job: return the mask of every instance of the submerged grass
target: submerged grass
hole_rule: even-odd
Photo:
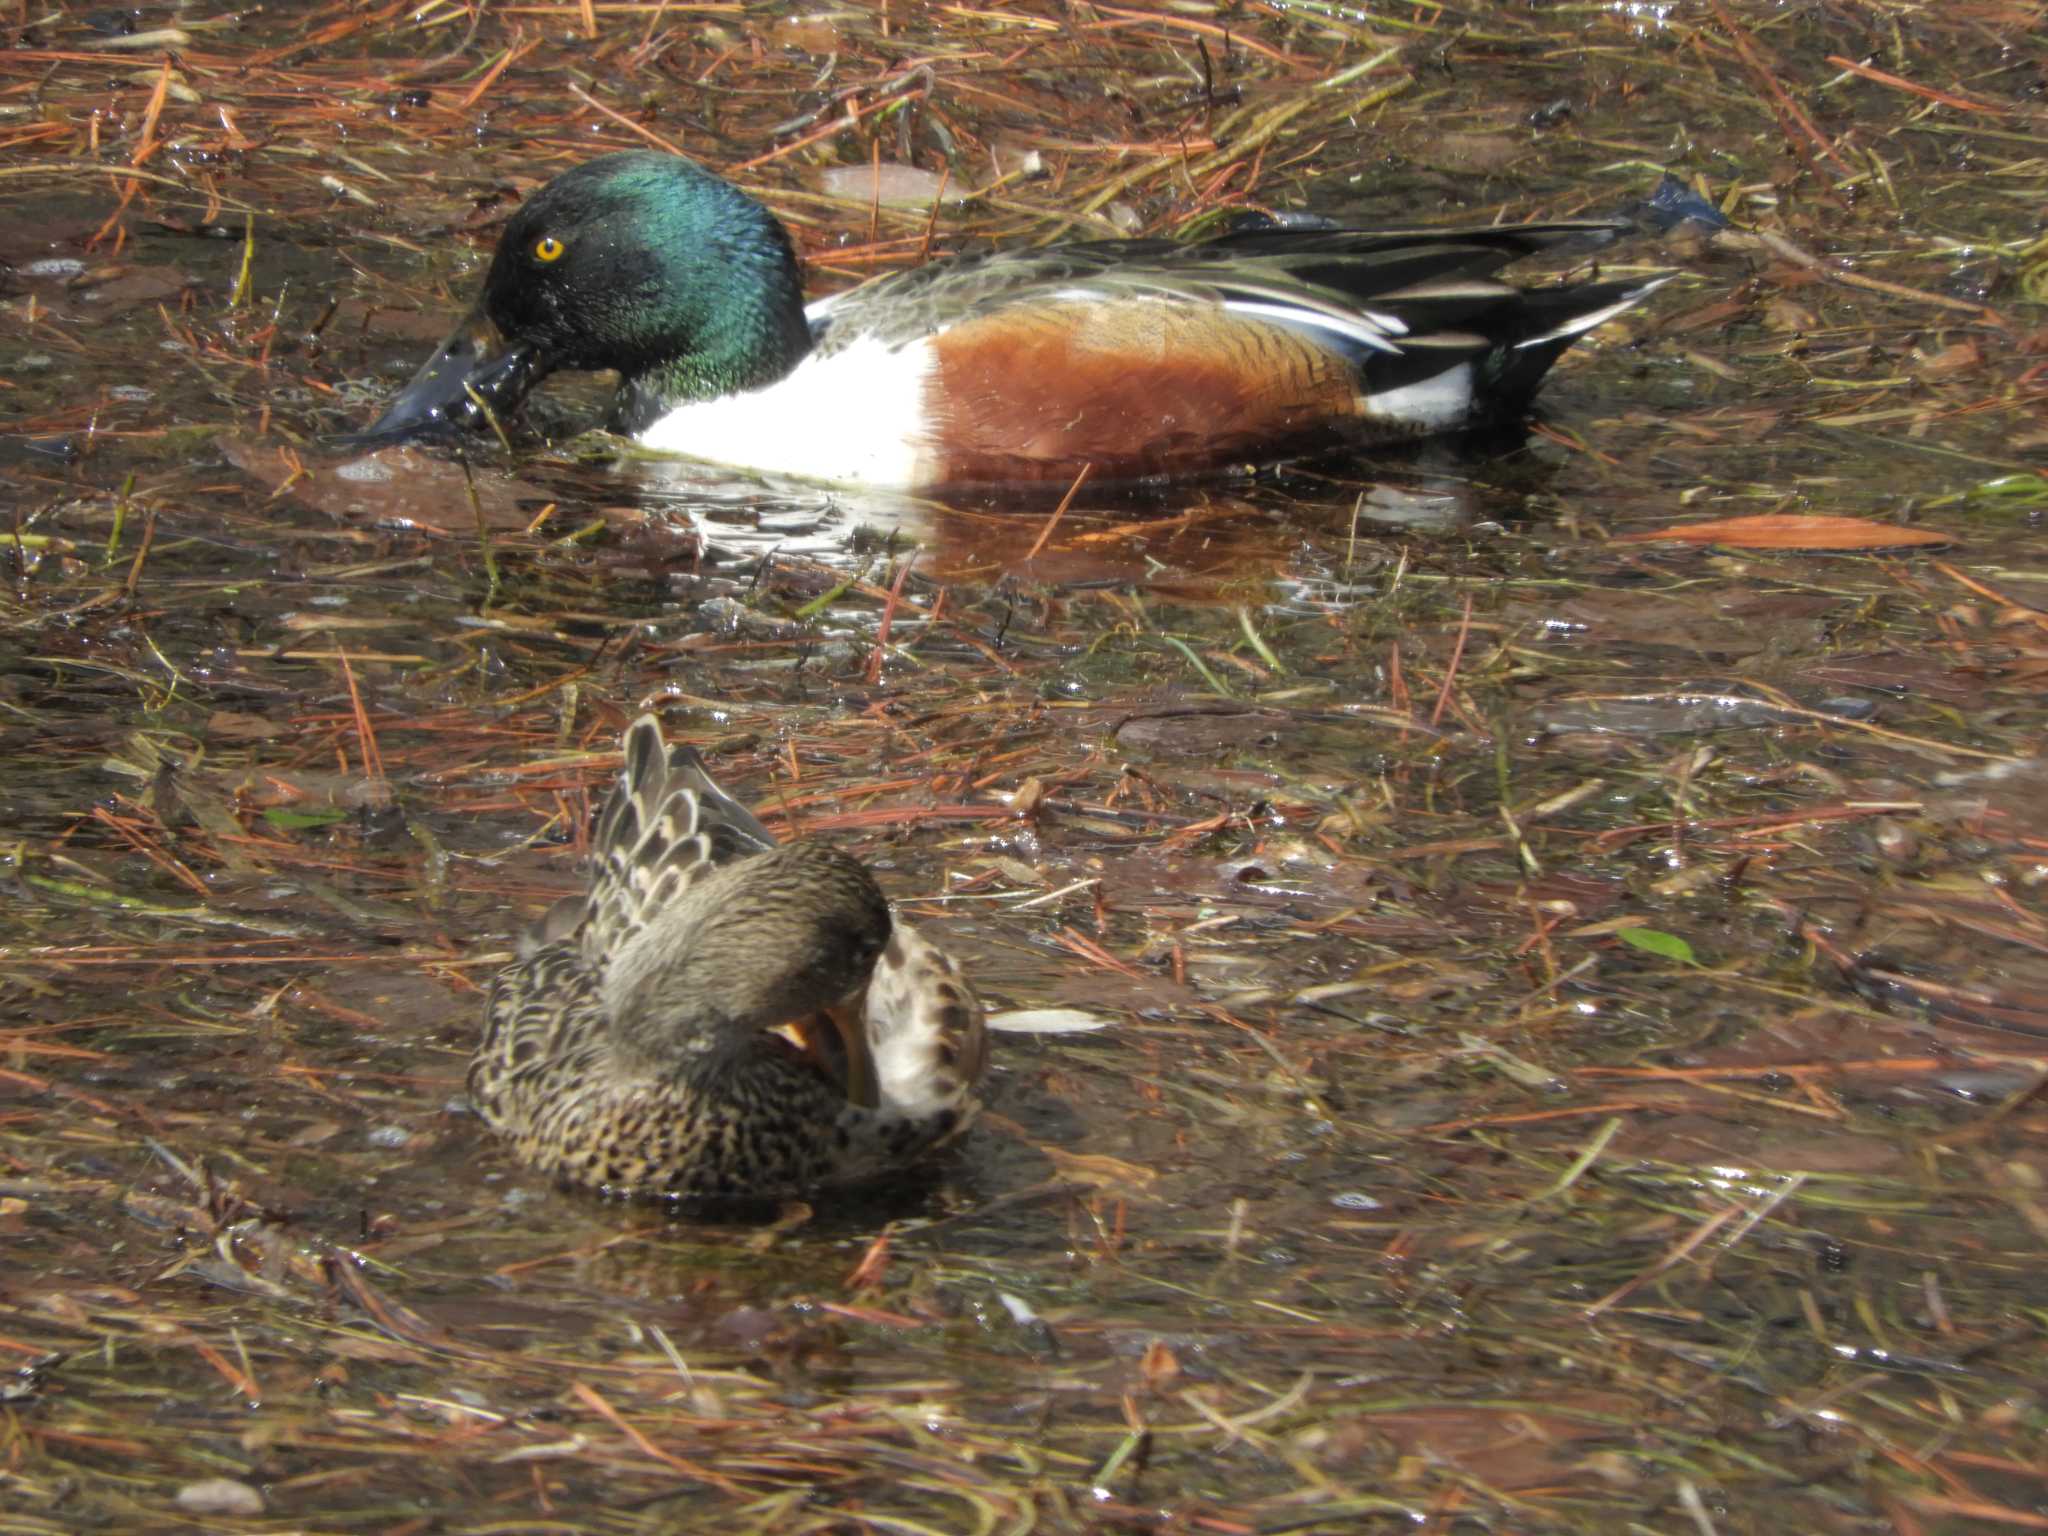
[[[242,21],[28,15],[0,59],[8,521],[0,530],[0,739],[11,895],[0,936],[0,1530],[458,1532],[1950,1532],[2044,1528],[2048,983],[2044,406],[2040,6],[1418,8],[1369,14],[1323,5],[777,7],[592,4],[285,9]],[[1130,502],[1077,485],[1058,509],[854,500],[563,451],[350,465],[322,435],[362,423],[458,308],[511,197],[596,149],[669,143],[736,174],[789,221],[822,287],[978,243],[1205,229],[1245,208],[1298,206],[1397,223],[1608,213],[1675,169],[1736,222],[1616,256],[1688,275],[1562,370],[1527,441]],[[960,952],[996,1006],[1063,1011],[999,1040],[992,1112],[953,1160],[874,1196],[690,1220],[553,1192],[491,1146],[459,1098],[481,995],[518,922],[569,887],[626,718],[650,703],[776,826],[844,841]],[[1810,554],[1814,514],[1878,529],[1845,553]],[[1718,546],[1618,539],[1720,522]],[[1934,554],[1881,530],[1946,534]]]

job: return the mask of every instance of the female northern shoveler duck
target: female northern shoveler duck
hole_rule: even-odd
[[[720,790],[689,747],[666,748],[656,719],[644,715],[626,731],[623,769],[598,820],[590,890],[559,903],[521,943],[521,958],[496,979],[488,999],[485,1036],[469,1070],[470,1095],[482,1117],[531,1165],[574,1184],[621,1195],[676,1198],[774,1195],[868,1180],[900,1168],[953,1135],[971,1119],[988,1054],[982,1009],[952,959],[897,918],[863,864],[816,841],[778,844],[757,819]],[[793,1029],[805,1049],[776,1031]]]
[[[476,308],[361,440],[376,443],[478,418],[472,391],[502,416],[552,369],[617,369],[622,379],[606,424],[656,450],[825,481],[905,487],[1071,480],[1087,465],[1099,482],[1216,472],[1303,451],[1466,429],[1522,413],[1547,369],[1574,339],[1638,301],[1658,280],[1515,288],[1490,275],[1515,258],[1570,242],[1611,240],[1624,224],[1570,222],[1439,230],[1255,229],[1192,244],[1133,239],[939,260],[805,306],[789,235],[755,200],[683,158],[633,151],[585,162],[548,183],[507,221]]]

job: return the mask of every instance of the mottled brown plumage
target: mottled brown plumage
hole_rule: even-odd
[[[591,889],[546,913],[490,991],[484,1039],[470,1067],[470,1093],[482,1117],[530,1164],[576,1185],[641,1197],[760,1196],[868,1180],[901,1167],[957,1133],[973,1115],[988,1054],[981,1007],[952,960],[894,916],[868,870],[852,857],[815,841],[782,845],[713,782],[690,748],[667,749],[652,715],[628,728],[622,772],[598,821]]]

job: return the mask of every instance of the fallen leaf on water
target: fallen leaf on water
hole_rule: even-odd
[[[1974,341],[1964,340],[1932,353],[1916,353],[1910,361],[1914,373],[1923,378],[1938,379],[1980,368],[1984,361],[1982,350]]]
[[[265,1504],[262,1494],[249,1484],[226,1478],[216,1478],[189,1483],[180,1488],[176,1496],[176,1503],[182,1509],[191,1513],[257,1516],[264,1512]]]
[[[1045,1008],[1007,1011],[987,1016],[987,1028],[1000,1032],[1027,1034],[1060,1034],[1098,1031],[1110,1027],[1113,1021],[1101,1015],[1074,1008]]]
[[[1952,536],[1935,530],[1906,528],[1855,517],[1779,514],[1761,514],[1617,535],[1613,543],[1673,541],[1764,549],[1801,550],[1840,550],[1873,549],[1953,543]]]
[[[1154,1338],[1148,1345],[1140,1363],[1139,1372],[1143,1384],[1152,1391],[1162,1391],[1181,1374],[1181,1368],[1172,1350],[1160,1339]]]
[[[1061,1176],[1073,1182],[1109,1191],[1138,1192],[1147,1189],[1159,1177],[1156,1170],[1127,1162],[1107,1155],[1073,1153],[1057,1147],[1044,1146],[1042,1150],[1054,1164]]]
[[[1619,929],[1616,935],[1623,943],[1642,951],[1689,964],[1696,963],[1694,953],[1690,945],[1681,937],[1659,930],[1639,926]]]
[[[965,185],[950,185],[935,174],[912,166],[884,163],[879,166],[863,165],[835,167],[820,174],[819,187],[829,196],[862,204],[877,203],[883,206],[927,208],[943,194],[948,202],[961,203],[969,190]]]

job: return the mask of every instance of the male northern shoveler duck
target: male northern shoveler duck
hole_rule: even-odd
[[[817,841],[780,843],[713,781],[692,749],[666,746],[655,718],[643,715],[626,731],[623,768],[597,823],[590,890],[556,904],[521,944],[521,957],[497,978],[488,997],[485,1035],[469,1070],[470,1095],[482,1118],[530,1164],[573,1184],[621,1196],[675,1198],[779,1195],[872,1179],[901,1168],[959,1131],[973,1115],[988,1053],[982,1008],[951,958],[897,917],[862,863]]]
[[[622,378],[606,424],[656,450],[824,481],[906,487],[1070,481],[1087,465],[1098,481],[1159,478],[1236,468],[1304,451],[1460,430],[1520,415],[1549,366],[1579,336],[1633,304],[1661,280],[1515,288],[1491,275],[1513,259],[1569,243],[1611,240],[1625,224],[1566,222],[1433,230],[1255,228],[1192,244],[1130,239],[940,260],[804,306],[797,262],[787,231],[754,199],[687,160],[647,151],[590,160],[549,182],[507,221],[476,308],[361,440],[391,441],[479,418],[471,392],[502,416],[552,369],[616,369]]]

